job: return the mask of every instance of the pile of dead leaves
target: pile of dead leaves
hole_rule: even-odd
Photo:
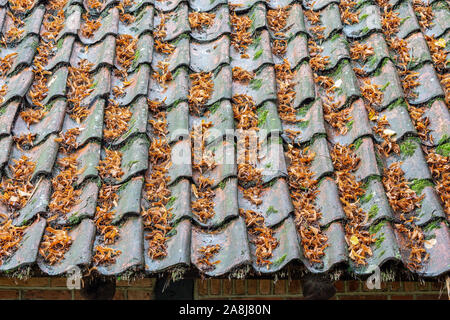
[[[170,64],[167,58],[166,60],[158,62],[157,67],[159,70],[154,71],[152,75],[153,78],[157,80],[160,85],[165,89],[167,89],[167,87],[166,83],[173,80],[173,76],[171,71],[169,69]]]
[[[36,136],[36,134],[29,133],[27,134],[23,134],[19,136],[13,136],[13,139],[15,143],[17,148],[22,151],[23,151],[23,148],[29,149],[29,148],[33,147],[33,142]]]
[[[364,98],[368,103],[369,108],[374,108],[374,106],[377,106],[381,104],[384,96],[382,91],[380,90],[381,86],[373,83],[368,79],[363,79],[363,85],[360,86],[361,93]]]
[[[438,72],[445,72],[445,69],[450,62],[447,58],[449,51],[445,49],[447,44],[444,38],[439,39],[435,39],[434,36],[430,36],[424,35],[428,45],[435,67]]]
[[[198,250],[199,257],[197,261],[197,262],[201,267],[202,271],[209,271],[214,270],[216,264],[218,264],[222,261],[218,260],[214,261],[215,262],[210,261],[212,257],[216,255],[221,249],[221,246],[218,244],[214,245],[211,245],[203,246],[199,249]]]
[[[358,4],[357,1],[351,0],[341,0],[339,4],[340,13],[341,15],[341,19],[344,24],[351,25],[357,23],[359,23],[359,18],[360,10],[355,10],[355,8]]]
[[[444,209],[448,218],[450,219],[450,161],[449,157],[444,156],[437,153],[433,150],[427,150],[426,156],[426,160],[429,166],[432,175],[436,183],[436,187],[435,188],[439,195],[443,204],[444,204]]]
[[[2,193],[0,193],[0,201],[13,211],[17,211],[23,208],[26,204],[31,196],[34,189],[34,185],[30,181],[32,175],[35,169],[35,164],[31,159],[24,155],[19,160],[13,159],[14,165],[9,167],[11,171],[12,178],[2,177],[1,187]]]
[[[389,127],[389,122],[387,121],[386,116],[380,117],[377,115],[373,115],[371,120],[376,120],[376,124],[373,128],[374,133],[383,139],[381,143],[376,145],[379,152],[387,158],[391,152],[395,152],[396,154],[400,154],[400,148],[398,144],[393,137],[395,132],[385,127]]]
[[[100,176],[103,180],[108,179],[120,179],[124,173],[121,168],[122,154],[120,151],[114,150],[105,149],[106,156],[104,160],[100,160],[97,168]]]
[[[232,105],[234,114],[234,118],[238,121],[236,128],[245,130],[257,128],[258,121],[258,117],[256,111],[256,105],[252,97],[244,94],[241,94],[232,96]]]
[[[404,176],[404,173],[400,166],[402,163],[396,162],[390,165],[389,168],[385,168],[382,180],[389,202],[394,211],[400,214],[401,223],[395,225],[396,229],[403,235],[405,236],[406,246],[410,251],[410,253],[408,265],[411,269],[418,270],[422,268],[421,264],[429,258],[424,248],[424,235],[422,229],[414,224],[415,217],[413,216],[406,217],[405,215],[412,213],[416,208],[420,208],[424,195],[419,197],[410,187]]]
[[[399,13],[393,11],[392,6],[387,2],[382,8],[382,30],[386,38],[387,45],[396,53],[395,63],[399,73],[404,91],[407,97],[413,98],[418,95],[412,90],[419,85],[418,78],[418,73],[409,70],[408,66],[412,59],[409,53],[409,49],[407,48],[407,44],[405,40],[395,37],[395,34],[399,31],[399,27],[401,24],[401,20],[399,17]]]
[[[190,12],[188,18],[189,22],[192,29],[196,29],[197,30],[210,27],[213,23],[215,18],[215,14],[213,13],[199,12]]]
[[[272,9],[268,10],[267,14],[267,18],[268,24],[270,29],[275,32],[275,36],[279,38],[274,40],[272,44],[272,53],[279,56],[284,55],[287,51],[287,45],[288,43],[285,33],[281,31],[286,28],[287,20],[289,13],[290,6],[285,7],[277,9],[278,10]]]
[[[46,70],[46,66],[50,58],[56,54],[56,40],[65,23],[65,15],[63,9],[67,2],[67,0],[51,0],[47,5],[53,12],[46,14],[43,21],[44,31],[37,50],[38,54],[33,58],[33,65],[34,81],[31,89],[29,93],[33,106],[39,109],[44,109],[42,102],[47,95],[48,89],[47,81],[52,72]],[[41,120],[46,113],[42,111],[36,112],[30,111],[33,109],[22,111],[21,116],[28,120],[27,124],[35,123]]]
[[[342,205],[348,221],[345,227],[345,238],[350,252],[349,257],[358,265],[367,265],[366,259],[372,255],[371,245],[377,241],[369,231],[363,228],[364,224],[368,221],[368,213],[361,208],[359,202],[359,198],[365,194],[365,190],[362,187],[362,182],[357,181],[353,173],[358,168],[360,160],[353,151],[351,146],[343,146],[337,143],[331,151],[331,156],[335,170],[336,180]]]
[[[67,229],[62,229],[58,230],[51,227],[46,227],[44,235],[40,245],[39,252],[46,262],[53,265],[59,262],[63,259],[65,254],[69,249],[72,243],[72,239],[69,235]]]
[[[128,75],[127,72],[132,65],[136,55],[137,43],[138,39],[130,35],[126,34],[120,34],[116,39],[116,58],[119,65],[121,69],[115,70],[115,75],[121,77],[125,82]]]
[[[103,244],[108,245],[114,244],[120,236],[118,227],[112,224],[115,211],[112,209],[117,206],[118,196],[117,191],[120,186],[112,186],[103,184],[99,192],[95,217],[95,224],[98,231],[102,236],[101,241]],[[121,251],[102,245],[97,245],[95,249],[95,253],[93,260],[94,265],[110,264],[115,262],[115,257],[120,255]]]
[[[289,15],[290,6],[286,6],[286,7],[275,9],[269,9],[267,12],[267,17],[266,15],[268,25],[270,29],[277,33],[285,29]]]
[[[250,235],[250,241],[256,245],[255,253],[256,259],[256,264],[264,266],[265,265],[268,270],[272,263],[269,259],[273,258],[273,250],[279,246],[279,242],[273,235],[273,230],[265,225],[265,221],[264,217],[260,214],[252,210],[248,210],[240,209],[240,214],[245,220],[247,227],[248,232]]]
[[[358,41],[354,41],[351,45],[350,50],[350,56],[352,60],[358,60],[362,62],[365,62],[369,57],[373,56],[375,52],[374,51],[373,47],[372,47],[367,44],[362,44]]]
[[[5,214],[0,214],[0,220],[1,218],[0,227],[0,267],[8,257],[12,255],[17,249],[21,240],[22,240],[26,227],[17,227],[12,224],[12,220]]]
[[[204,223],[210,219],[215,215],[214,206],[214,201],[215,191],[210,187],[213,185],[214,181],[203,176],[198,177],[198,187],[193,183],[191,187],[194,199],[191,203],[191,209],[193,213],[200,221]]]
[[[419,25],[424,29],[430,29],[434,23],[432,21],[434,17],[434,13],[432,10],[432,6],[429,4],[423,1],[419,0],[413,0],[412,2],[413,8],[415,12],[418,19]]]
[[[245,53],[249,45],[253,43],[253,40],[251,34],[248,30],[252,27],[252,21],[247,15],[243,14],[238,16],[235,12],[232,12],[230,19],[232,29],[231,38],[231,44],[237,52],[241,52],[241,58],[249,58],[248,54]]]
[[[294,89],[296,82],[293,80],[296,75],[296,71],[291,70],[291,67],[287,59],[283,59],[283,64],[279,64],[275,65],[275,71],[277,86],[278,110],[279,115],[281,120],[292,123],[296,123],[302,121],[296,118],[296,112],[294,102],[296,96],[296,92]]]
[[[81,34],[86,38],[92,38],[95,32],[100,28],[101,24],[100,19],[95,19],[91,17],[89,13],[85,13],[81,16],[84,21],[84,22],[81,29]]]
[[[122,0],[124,1],[120,1],[119,4],[116,5],[116,7],[119,11],[119,17],[120,21],[124,22],[125,24],[129,24],[133,23],[136,19],[134,16],[126,12],[125,9],[130,7],[135,4],[135,1],[133,0]]]
[[[190,79],[192,79],[191,87],[189,93],[188,100],[191,113],[198,114],[202,111],[200,110],[204,105],[211,97],[213,91],[214,85],[212,78],[212,72],[201,72],[199,73],[194,73],[190,75]]]
[[[149,152],[149,161],[152,165],[152,170],[150,175],[145,178],[145,184],[144,188],[145,192],[144,198],[149,202],[149,207],[141,212],[143,219],[144,229],[149,231],[144,238],[149,241],[148,255],[153,259],[167,257],[167,241],[169,238],[168,233],[172,230],[171,221],[173,216],[171,208],[168,208],[168,204],[171,199],[171,192],[168,186],[170,179],[167,174],[169,168],[171,164],[171,148],[165,136],[168,131],[166,117],[166,113],[155,107],[152,111],[156,120],[150,120],[149,122],[153,129],[153,131],[159,138],[153,138]]]
[[[28,11],[33,8],[36,2],[35,0],[8,0],[8,1],[10,8],[18,13],[24,13]]]
[[[324,119],[329,124],[336,130],[338,134],[343,135],[347,135],[349,128],[347,125],[352,118],[351,113],[351,108],[345,108],[341,110],[338,109],[340,103],[325,103],[324,101],[323,105]]]
[[[248,71],[240,67],[233,67],[232,70],[232,80],[238,81],[243,83],[247,83],[253,79],[254,77],[254,73]]]
[[[77,155],[74,154],[58,160],[57,163],[60,168],[61,172],[56,175],[52,180],[53,193],[52,194],[49,208],[51,212],[57,214],[51,219],[47,219],[50,221],[57,218],[60,214],[64,215],[70,212],[71,208],[78,203],[78,199],[81,194],[81,190],[75,190],[74,185],[77,180]]]
[[[434,142],[431,134],[430,136],[429,134],[431,130],[428,127],[430,123],[429,118],[425,116],[424,117],[425,110],[426,112],[425,107],[415,107],[408,104],[408,108],[409,114],[412,120],[417,131],[417,133],[421,140],[433,144]]]
[[[316,199],[319,192],[317,186],[317,180],[313,179],[314,174],[311,170],[311,164],[315,157],[315,153],[311,152],[308,147],[303,149],[289,145],[285,156],[289,159],[288,174],[288,182],[294,209],[296,228],[300,236],[304,254],[307,259],[312,263],[322,263],[321,257],[325,254],[324,249],[329,246],[327,236],[323,234],[319,224],[322,215],[316,204]]]
[[[67,81],[68,92],[67,94],[68,102],[70,102],[69,107],[69,114],[72,119],[79,123],[87,117],[89,113],[89,111],[83,103],[83,99],[87,97],[94,91],[93,87],[94,85],[93,78],[90,71],[94,65],[87,60],[83,59],[78,63],[78,67],[74,67],[70,66],[68,68],[69,73]]]
[[[15,53],[11,53],[2,58],[0,58],[0,77],[5,77],[8,73],[14,61],[14,60],[18,54],[19,53],[13,52]]]
[[[77,127],[66,130],[65,132],[60,132],[58,138],[55,138],[55,141],[59,143],[59,151],[64,154],[69,154],[78,148],[77,138],[81,131],[78,127]]]
[[[110,99],[105,109],[104,121],[103,136],[106,140],[111,140],[119,138],[123,134],[128,130],[128,122],[130,121],[132,114],[128,107],[120,107],[118,103]]]

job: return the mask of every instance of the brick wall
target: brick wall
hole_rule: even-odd
[[[275,282],[266,279],[256,280],[243,280],[209,279],[207,280],[195,280],[194,299],[201,299],[302,299],[302,292],[300,280],[279,280]],[[362,281],[338,281],[334,284],[338,292],[333,299],[341,300],[352,299],[385,299],[389,300],[402,299],[448,299],[443,283],[429,282],[422,284],[415,282],[394,282],[382,283],[380,290],[368,290]],[[39,277],[22,280],[0,277],[0,300],[7,299],[39,299],[72,300],[83,299],[79,290],[68,290],[66,286],[66,278]],[[115,300],[140,300],[153,299],[154,293],[155,279],[146,278],[131,282],[118,280],[116,284]]]
[[[196,299],[273,299],[277,300],[292,299],[302,299],[301,285],[299,280],[279,280],[275,283],[270,280],[232,280],[208,279],[208,280],[196,280]],[[448,300],[447,291],[443,289],[444,283],[428,282],[421,284],[418,282],[395,282],[381,283],[381,290],[370,290],[365,286],[365,282],[357,281],[336,281],[335,285],[337,292],[333,300],[366,299],[386,300],[407,299],[409,300],[436,299]]]
[[[17,299],[26,300],[30,299],[51,300],[83,300],[79,290],[68,290],[66,286],[66,278],[58,277],[59,278],[39,277],[31,278],[27,280],[22,280],[0,277],[0,300],[7,299]],[[140,300],[153,299],[153,292],[155,279],[145,278],[131,282],[120,280],[116,282],[116,290],[114,300]]]

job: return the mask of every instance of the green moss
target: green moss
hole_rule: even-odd
[[[220,105],[220,101],[219,101],[215,103],[209,108],[209,110],[213,115],[216,112]]]
[[[259,36],[255,39],[254,39],[252,44],[250,45],[254,48],[258,47],[261,41],[261,36]],[[262,50],[261,48],[261,52],[262,54]],[[256,57],[255,59],[257,59]]]
[[[370,193],[366,192],[360,199],[360,203],[363,204],[368,202],[373,198],[373,194],[371,191]]]
[[[250,87],[254,90],[259,90],[261,88],[262,84],[262,79],[252,79],[249,84],[250,84]]]
[[[352,130],[353,124],[354,124],[354,120],[352,120],[346,123],[346,127],[347,127],[349,131]]]
[[[218,185],[218,187],[223,190],[224,190],[224,189],[226,185],[226,180],[222,180]]]
[[[433,186],[433,184],[431,181],[424,179],[414,179],[411,184],[410,187],[417,195],[420,195],[425,187],[428,186]]]
[[[269,112],[266,108],[265,110],[264,110],[260,112],[259,111],[258,118],[258,127],[260,127],[260,126],[265,124],[267,119],[267,116]]]
[[[98,84],[98,80],[96,81],[91,85],[90,89],[94,89]]]
[[[68,220],[70,225],[74,225],[78,224],[81,220],[81,217],[76,214],[73,214]]]
[[[423,231],[427,232],[431,232],[431,231],[436,229],[440,229],[440,222],[439,220],[435,220],[431,222],[424,227],[423,226]]]
[[[63,44],[64,40],[63,38],[60,38],[57,43],[57,48],[60,49],[61,49]]]
[[[417,147],[417,144],[412,141],[414,140],[409,139],[404,142],[400,144],[400,146],[401,154],[405,156],[406,157],[411,157],[414,153]]]
[[[400,20],[400,26],[409,19],[412,17],[410,16],[408,16]]]
[[[167,237],[171,237],[177,234],[177,230],[174,228],[170,230],[166,235]]]
[[[281,265],[283,263],[287,256],[287,254],[285,254],[273,262],[273,267],[277,267]]]
[[[275,207],[271,206],[267,209],[266,214],[269,215],[273,213],[277,213],[279,211],[273,208]]]
[[[370,219],[372,219],[377,215],[379,211],[379,207],[377,205],[373,205],[370,209],[368,213]]]
[[[309,109],[309,107],[307,106],[305,106],[303,107],[299,109],[298,108],[297,115],[302,118],[305,117]]]
[[[378,233],[381,229],[386,223],[385,221],[382,221],[376,224],[372,224],[374,225],[370,226],[369,231],[370,234],[374,234]]]
[[[436,152],[441,155],[447,157],[449,157],[450,155],[450,142],[448,142],[437,146],[436,148]]]
[[[173,207],[172,206],[176,200],[178,198],[175,196],[171,196],[169,199],[169,200],[166,205],[167,208]]]
[[[367,63],[370,67],[374,67],[376,64],[378,60],[377,56],[375,54],[371,56],[367,62]]]
[[[380,88],[381,91],[385,91],[385,90],[390,84],[389,80],[387,83]]]
[[[375,248],[378,249],[382,246],[381,245],[385,239],[384,234],[383,232],[380,236],[375,239]]]
[[[257,51],[255,53],[253,57],[253,60],[257,60],[262,54],[263,53],[263,49],[262,48]]]
[[[301,129],[306,129],[304,128],[308,127],[309,123],[309,120],[305,121],[302,121],[297,123],[297,127],[299,127]]]
[[[340,34],[338,33],[336,33],[331,39],[332,42],[340,38]]]
[[[366,19],[369,15],[368,14],[364,14],[359,17],[360,22]]]
[[[404,106],[404,102],[403,98],[399,98],[388,106],[388,110],[390,110],[390,111],[397,107],[401,105]]]
[[[362,144],[363,140],[362,138],[358,138],[353,144],[353,146],[354,150],[358,150],[359,148]]]

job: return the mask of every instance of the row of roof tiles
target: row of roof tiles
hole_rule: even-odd
[[[138,56],[129,71],[134,83],[118,101],[120,105],[129,107],[132,114],[129,130],[107,146],[123,151],[122,179],[104,182],[121,185],[113,222],[119,226],[121,236],[113,247],[122,251],[115,264],[99,267],[103,274],[119,274],[129,269],[143,267],[148,272],[159,272],[180,265],[198,264],[198,247],[220,243],[222,248],[215,258],[221,261],[208,275],[223,275],[249,263],[258,272],[276,272],[295,260],[301,260],[311,272],[325,272],[342,263],[349,263],[355,273],[369,273],[374,265],[380,265],[389,260],[407,262],[407,254],[402,237],[388,221],[399,221],[391,208],[380,180],[370,178],[382,176],[374,146],[380,138],[374,135],[352,66],[361,67],[374,83],[389,84],[378,110],[385,114],[399,142],[417,133],[406,109],[401,106],[386,108],[405,96],[382,34],[379,8],[368,1],[360,5],[361,15],[368,15],[358,25],[342,26],[337,1],[317,1],[312,8],[321,12],[321,24],[325,26],[325,40],[320,45],[332,61],[324,72],[343,85],[336,98],[343,101],[343,106],[350,109],[354,120],[347,135],[339,135],[324,121],[320,89],[314,84],[313,73],[308,63],[307,39],[311,36],[309,24],[304,22],[302,5],[307,8],[309,3],[248,1],[236,10],[249,10],[255,43],[248,51],[250,59],[244,59],[230,47],[229,10],[225,1],[159,2],[142,2],[128,10],[139,17],[132,26],[124,27],[119,20],[115,1],[105,2],[101,15],[102,26],[91,39],[84,39],[78,31],[85,4],[74,1],[67,5],[65,27],[58,37],[58,51],[46,67],[54,73],[48,83],[49,93],[44,103],[49,105],[49,113],[41,122],[27,127],[17,112],[30,101],[27,93],[33,78],[30,66],[33,59],[45,7],[36,5],[26,20],[26,32],[15,48],[21,58],[5,80],[9,89],[2,102],[0,164],[7,177],[9,165],[24,154],[37,162],[31,180],[38,183],[36,191],[14,221],[16,225],[31,224],[20,248],[0,269],[5,271],[36,262],[47,274],[60,274],[73,265],[90,265],[94,246],[100,241],[93,222],[100,181],[97,167],[104,154],[102,132],[105,103],[116,80],[111,68],[116,65],[114,53],[115,37],[119,34],[131,34],[138,37]],[[281,244],[273,252],[272,265],[268,268],[256,264],[253,244],[249,242],[245,222],[239,215],[238,208],[255,209],[243,196],[238,187],[233,115],[230,100],[234,94],[246,94],[252,97],[267,119],[260,124],[270,155],[256,165],[262,169],[265,186],[259,210]],[[169,171],[171,191],[177,196],[173,204],[175,231],[169,240],[167,258],[155,260],[149,258],[140,214],[141,206],[147,206],[141,194],[145,178],[152,170],[147,158],[151,130],[147,124],[149,116],[146,99],[163,101],[170,108],[167,115],[172,155],[187,161],[173,164]],[[357,267],[349,260],[343,225],[346,218],[340,203],[329,149],[336,143],[348,145],[361,138],[357,154],[362,164],[355,174],[358,181],[367,181],[371,200],[361,206],[368,211],[375,205],[380,209],[367,222],[367,228],[378,224],[377,235],[385,238],[364,267]],[[84,128],[77,139],[80,148],[76,151],[80,172],[75,186],[82,189],[81,202],[58,224],[74,226],[70,233],[74,241],[61,263],[49,267],[38,254],[38,246],[46,225],[45,218],[35,218],[46,211],[51,193],[50,178],[56,175],[55,160],[62,156],[54,139],[57,134],[75,126]],[[293,209],[287,184],[287,165],[278,135],[287,143],[309,144],[318,156],[312,164],[315,179],[321,179],[317,204],[323,214],[320,223],[329,239],[322,268],[312,265],[304,258],[292,214]],[[449,136],[449,115],[444,100],[436,99],[444,95],[414,13],[400,28],[398,36],[406,39],[419,61],[410,67],[420,74],[418,97],[407,101],[412,104],[431,103],[427,111],[435,144]],[[199,221],[190,210],[191,184],[198,181],[190,163],[191,145],[187,138],[194,125],[203,120],[214,122],[207,148],[214,148],[216,156],[229,159],[209,173],[215,182],[215,217],[206,223]],[[437,245],[429,249],[430,261],[421,273],[427,276],[435,276],[447,272],[449,237],[445,212],[433,187],[427,186],[422,191],[425,196],[417,225],[432,226],[426,235],[435,236]],[[93,62],[94,92],[83,102],[90,106],[89,115],[80,125],[67,117],[66,84],[69,66],[85,58]],[[280,120],[277,109],[277,88],[273,64],[281,63],[284,57],[297,72],[294,105],[298,110],[298,118],[306,119],[295,142],[284,132],[293,126]],[[168,61],[174,76],[166,91],[151,76],[151,70],[164,58],[153,50],[152,29],[159,24],[158,11],[174,13],[166,23],[166,38],[177,48]],[[213,70],[214,93],[206,105],[217,111],[205,116],[191,116],[186,102],[190,84],[189,73]],[[292,3],[289,16],[288,48],[285,57],[273,56],[271,48],[275,34],[268,28],[265,17],[267,9]],[[419,142],[412,140],[417,146],[412,156],[400,156],[406,179],[432,179]],[[357,39],[374,45],[375,58],[362,66],[349,59],[348,40]],[[216,14],[212,26],[202,31],[191,31],[187,17],[190,10],[211,11]],[[435,0],[437,26],[425,33],[439,37],[449,38],[448,7]],[[236,66],[256,72],[256,87],[231,81],[231,68]],[[13,144],[13,137],[29,133],[36,134],[35,147],[22,151]],[[409,1],[395,3],[401,17],[411,14]],[[7,7],[3,7],[3,31],[8,26]],[[399,160],[396,156],[380,161],[386,165]]]

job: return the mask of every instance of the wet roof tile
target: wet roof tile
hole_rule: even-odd
[[[0,77],[0,86],[5,88],[0,108],[0,178],[11,178],[14,162],[27,155],[36,165],[29,179],[35,189],[21,209],[15,211],[0,201],[0,211],[9,214],[14,225],[27,227],[18,249],[0,263],[0,273],[36,265],[50,276],[65,273],[74,265],[92,267],[97,244],[121,251],[114,262],[95,267],[103,275],[117,275],[127,272],[159,273],[193,269],[207,276],[242,276],[248,272],[259,275],[276,273],[300,262],[312,273],[340,271],[364,275],[372,273],[375,266],[389,265],[389,260],[427,278],[438,276],[449,271],[449,245],[448,214],[439,180],[427,161],[427,152],[442,152],[449,135],[448,89],[442,79],[450,66],[438,67],[425,36],[434,36],[448,59],[450,9],[444,0],[430,1],[433,14],[431,27],[422,27],[410,1],[389,0],[402,22],[393,36],[404,39],[411,59],[407,69],[417,74],[417,84],[409,95],[403,91],[401,70],[383,32],[382,8],[372,2],[357,3],[359,23],[349,24],[342,23],[338,0],[301,1],[277,0],[266,2],[254,0],[137,1],[124,8],[132,17],[127,24],[116,6],[121,1],[107,0],[99,9],[91,10],[87,1],[73,0],[65,4],[63,29],[54,37],[54,48],[43,68],[51,72],[45,84],[48,89],[42,101],[47,114],[28,126],[20,112],[34,105],[30,95],[40,45],[45,39],[44,14],[52,11],[40,2],[22,17],[24,34],[1,50],[0,59],[17,52],[6,73]],[[316,155],[307,170],[318,183],[314,205],[320,215],[316,225],[329,239],[320,263],[310,263],[303,251],[298,216],[302,209],[293,199],[291,162],[285,153],[290,148],[307,148]],[[339,144],[352,147],[359,163],[352,175],[365,194],[357,200],[366,217],[361,225],[377,239],[366,265],[356,265],[351,258],[347,243],[349,218],[346,213],[330,151]],[[403,218],[391,205],[383,180],[386,167],[399,161],[407,183],[423,200],[411,214],[427,239],[436,239],[424,245],[430,257],[419,271],[410,268],[407,239],[395,227]],[[167,233],[166,254],[153,260],[149,254],[150,227],[143,222],[142,211],[154,208],[155,202],[148,201],[147,188],[156,169],[149,159],[150,143],[158,137],[166,140],[170,147],[170,161],[165,168],[169,194],[166,208],[173,214],[167,223],[172,229]],[[246,183],[238,177],[238,154],[242,154],[246,133],[237,129],[234,95],[247,95],[253,99],[258,131],[259,150],[253,167],[261,172],[260,205],[254,205],[243,193],[254,183]],[[81,129],[75,137],[76,148],[69,153],[77,159],[75,176],[72,185],[79,195],[67,214],[52,221],[49,206],[53,194],[52,179],[63,171],[57,160],[67,156],[55,138],[73,128]],[[189,138],[202,123],[207,124],[204,149],[213,153],[216,167],[201,174],[212,180],[214,217],[203,221],[192,212],[193,186],[199,187],[201,173],[191,165],[194,148]],[[77,67],[83,58],[91,62],[92,91],[81,100],[87,115],[77,122],[70,115],[73,102],[68,96],[68,67]],[[112,225],[118,228],[119,238],[112,244],[105,244],[95,224],[100,189],[111,184],[117,187],[117,197],[112,206]],[[268,260],[269,266],[257,262],[257,248],[240,210],[257,212],[278,243]],[[50,266],[37,251],[48,226],[69,228],[72,244],[60,262]],[[348,110],[351,117],[345,134],[339,134],[325,119],[329,95],[315,80],[319,76],[331,77],[336,89],[332,95],[340,110]],[[193,114],[187,101],[192,87],[190,74],[211,71],[213,88],[199,114]],[[103,138],[105,111],[109,98],[118,103],[121,111],[128,114],[125,131],[111,141]],[[123,86],[117,54],[116,38],[128,34],[138,40],[130,58],[123,95],[113,96],[113,88]],[[251,42],[246,50],[237,51],[232,42],[234,30],[230,20],[235,11],[238,17],[248,16],[252,22],[248,32]],[[287,88],[294,122],[279,112],[280,91],[285,84],[274,73],[287,60],[294,76]],[[107,150],[118,150],[122,155],[120,167],[124,174],[120,179],[101,178],[98,167]],[[375,134],[377,119],[387,119],[384,129],[401,150],[386,157],[379,152],[383,138]],[[308,41],[314,39],[330,61],[322,71],[311,69]],[[162,14],[166,15],[164,40],[175,48],[171,54],[160,53],[154,43],[154,32],[160,27]],[[278,33],[269,24],[269,10],[287,6],[287,24]],[[151,123],[162,116],[149,108],[154,102],[161,102],[166,113],[167,130],[161,138]],[[221,261],[208,270],[199,261],[201,247],[210,245],[221,245],[211,262]],[[212,24],[198,29],[190,28],[189,13],[206,12],[214,14]],[[364,79],[382,90],[382,102],[370,106],[363,91]],[[14,24],[7,1],[0,1],[0,29],[4,35]],[[353,60],[350,52],[356,41],[372,48],[374,53],[363,60]],[[81,31],[88,11],[101,24],[89,39]],[[173,78],[164,85],[152,75],[166,62]],[[411,105],[422,113],[431,138],[424,140]],[[232,70],[236,67],[249,71],[255,77],[247,83],[233,79]],[[26,135],[33,136],[33,146],[21,148],[13,141]],[[320,13],[318,25],[306,20],[303,11],[309,9]],[[286,40],[286,51],[277,55],[273,49],[276,40]],[[324,27],[324,38],[319,40],[311,29],[316,26]]]

